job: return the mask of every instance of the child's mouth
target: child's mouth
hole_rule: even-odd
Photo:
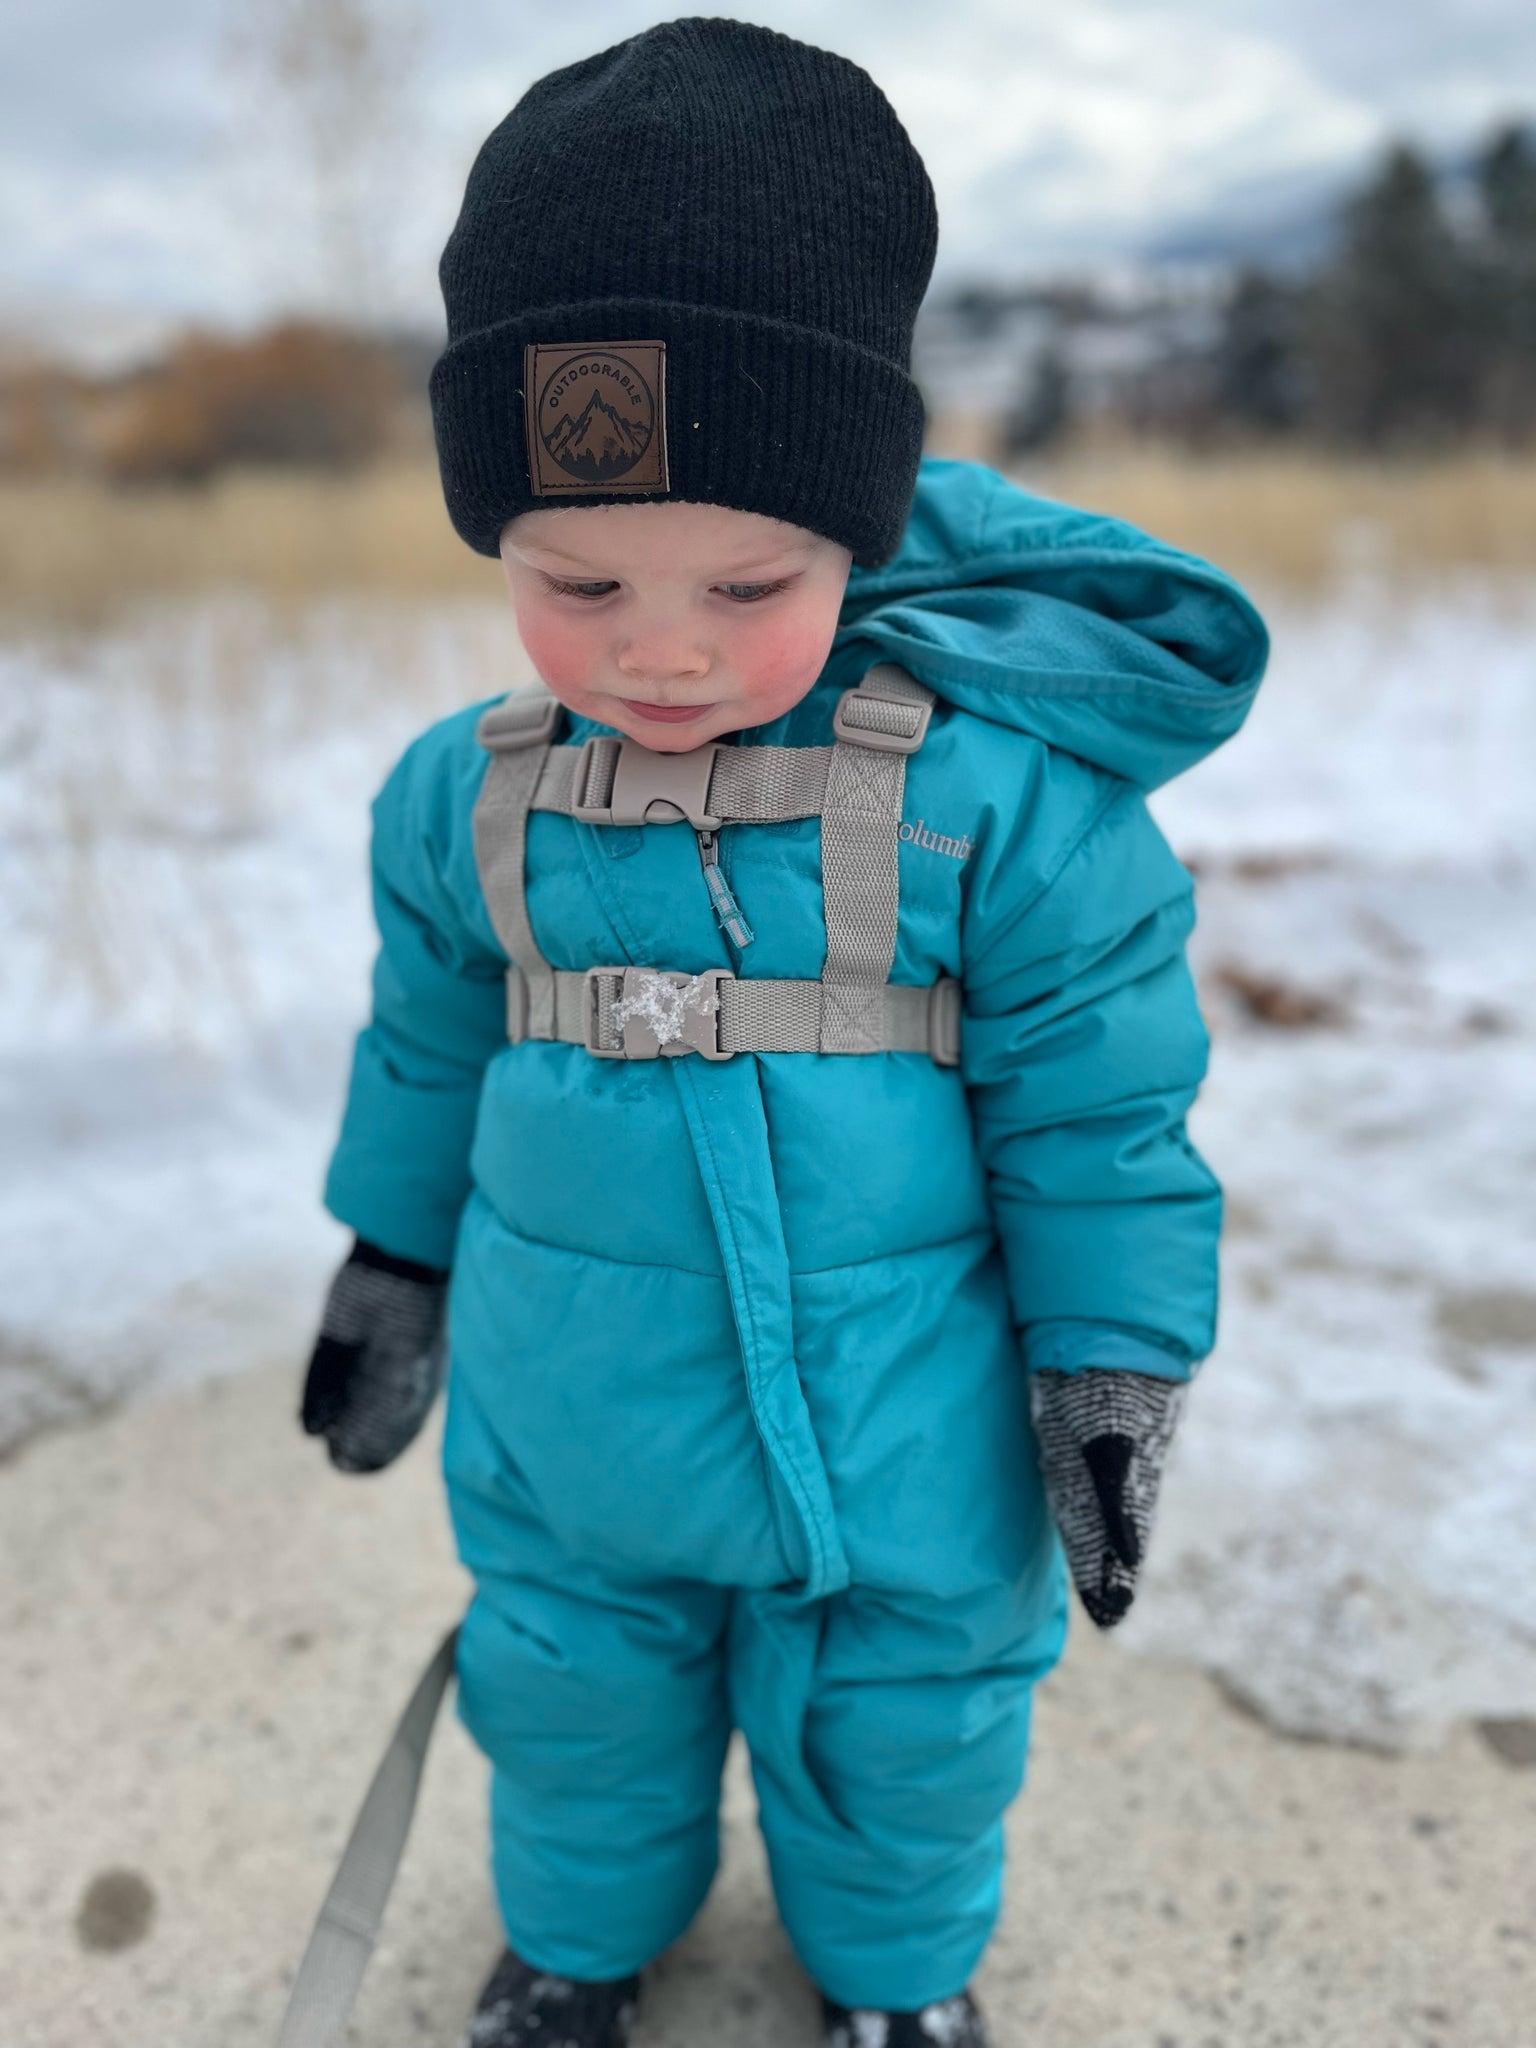
[[[641,717],[664,722],[680,723],[699,717],[715,707],[711,704],[685,705],[664,705],[620,698],[620,702],[629,710]]]

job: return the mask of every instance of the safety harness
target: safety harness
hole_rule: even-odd
[[[890,982],[897,936],[899,835],[907,759],[923,743],[935,694],[895,664],[878,664],[838,700],[830,747],[739,747],[713,741],[686,753],[656,753],[628,737],[597,734],[578,747],[553,744],[562,706],[541,686],[511,693],[481,714],[475,738],[492,756],[472,818],[476,858],[491,922],[511,961],[507,976],[507,1037],[573,1043],[599,1058],[643,1059],[693,1052],[715,1061],[743,1052],[925,1052],[943,1067],[959,1064],[960,986],[949,976],[923,987]],[[751,938],[718,865],[717,836],[723,825],[820,818],[826,955],[820,979],[753,978],[712,967],[700,973],[623,963],[559,970],[543,958],[530,924],[524,879],[529,811],[552,811],[598,827],[687,822],[698,836],[705,878],[720,924],[740,942]]]

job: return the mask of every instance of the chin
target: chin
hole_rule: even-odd
[[[727,732],[739,729],[739,721],[702,719],[696,723],[676,724],[644,720],[622,711],[618,719],[606,721],[651,751],[664,753],[690,751]]]

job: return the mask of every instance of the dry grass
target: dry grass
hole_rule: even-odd
[[[1046,494],[1119,515],[1173,543],[1219,563],[1239,577],[1308,591],[1360,570],[1409,581],[1468,570],[1524,577],[1536,572],[1536,461],[1476,453],[1437,463],[1370,464],[1329,461],[1296,452],[1194,459],[1154,451],[1064,462],[1024,479]]]
[[[274,1001],[270,961],[252,951],[271,918],[269,891],[301,904],[310,863],[337,860],[331,830],[347,834],[407,742],[436,718],[529,677],[506,598],[398,600],[380,593],[273,605],[257,591],[211,587],[168,604],[144,605],[99,634],[64,623],[61,647],[28,648],[13,701],[0,701],[0,868],[14,849],[32,915],[23,919],[6,965],[41,1000],[134,1022],[157,1039],[221,1055]]]
[[[1111,444],[1016,468],[1017,481],[1046,495],[1115,515],[1263,584],[1311,591],[1360,569],[1413,581],[1428,575],[1474,571],[1526,577],[1536,572],[1536,459],[1473,451],[1437,461],[1353,461],[1302,449],[1258,449],[1199,455],[1160,446]],[[985,419],[941,419],[929,443],[936,452],[989,461],[995,442]]]
[[[460,543],[444,513],[435,466],[429,461],[394,464],[352,478],[273,472],[235,473],[204,489],[115,490],[83,481],[0,484],[0,618],[86,629],[108,622],[142,598],[238,583],[283,605],[343,591],[413,597],[502,593],[499,568]],[[1436,464],[1354,465],[1296,451],[1200,457],[1135,448],[1087,452],[1021,473],[1021,480],[1051,496],[1117,514],[1264,585],[1311,589],[1361,566],[1408,578],[1469,569],[1528,575],[1536,570],[1536,464],[1476,453]],[[983,455],[988,443],[981,423],[940,422],[932,444],[938,452]]]
[[[435,464],[418,462],[382,466],[351,477],[271,470],[233,472],[206,487],[121,489],[81,480],[0,483],[0,616],[85,628],[110,622],[142,597],[198,592],[223,583],[249,587],[283,607],[339,592],[375,592],[397,598],[450,594],[499,598],[505,591],[499,564],[468,549],[453,532],[443,505]]]

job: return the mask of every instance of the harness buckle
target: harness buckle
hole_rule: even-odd
[[[936,1066],[951,1068],[960,1064],[961,982],[954,977],[941,977],[929,987],[927,1017],[928,1050]]]
[[[837,739],[876,751],[912,755],[923,743],[932,713],[932,702],[905,696],[888,695],[878,687],[881,668],[895,665],[881,664],[870,670],[861,683],[843,691],[833,716],[833,730]]]
[[[593,735],[584,743],[575,776],[576,803],[572,815],[588,823],[630,826],[687,821],[694,829],[715,830],[725,821],[708,809],[709,788],[720,743],[711,742],[683,753],[654,752],[630,738]]]
[[[695,1052],[714,1062],[735,1056],[720,1045],[721,989],[736,978],[729,969],[707,969],[698,974],[636,966],[600,967],[586,969],[583,1011],[586,1050],[597,1058],[646,1059]]]
[[[510,693],[487,708],[477,722],[475,736],[478,743],[488,751],[515,751],[548,744],[552,739],[562,708],[558,700],[542,689],[526,689]]]

